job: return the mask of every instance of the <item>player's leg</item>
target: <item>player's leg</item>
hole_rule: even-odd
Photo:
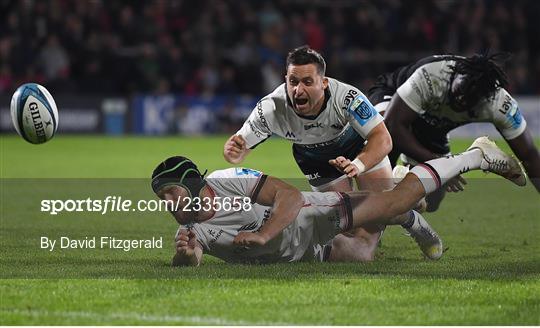
[[[412,131],[419,143],[423,145],[424,147],[440,157],[450,155],[450,142],[448,134],[428,124],[422,119],[417,119],[412,125]],[[437,211],[446,195],[446,186],[441,186],[440,188],[426,196],[426,212],[433,212]],[[418,162],[404,155],[401,155],[401,160],[407,164],[414,165],[418,164]]]
[[[505,153],[486,137],[482,137],[475,140],[469,149],[463,153],[432,160],[415,166],[393,190],[380,193],[373,193],[355,192],[349,193],[352,211],[353,227],[362,226],[366,224],[384,224],[388,225],[405,223],[404,217],[398,215],[413,207],[424,195],[434,191],[449,180],[460,174],[473,170],[482,170],[495,173],[521,186],[525,185],[526,177],[522,167],[516,159]]]
[[[402,226],[415,241],[418,245],[425,256],[431,259],[439,259],[442,255],[442,241],[434,230],[425,219],[417,210],[424,208],[423,197],[418,204],[411,209],[399,214],[396,219],[400,221]],[[379,164],[367,172],[361,175],[357,179],[358,185],[360,190],[375,191],[391,190],[394,186],[394,179],[389,160],[385,159]]]
[[[364,225],[363,227],[359,227],[343,233],[336,235],[330,243],[324,247],[330,248],[328,260],[334,262],[373,261],[381,232],[385,226],[377,225]],[[345,179],[341,178],[327,184],[323,187],[318,186],[317,191],[352,191],[352,186],[351,179],[347,179],[345,175]]]
[[[329,254],[329,257],[319,257],[331,261],[347,262],[352,261],[369,261],[373,260],[380,234],[381,226],[370,226],[360,227],[335,236],[329,243],[321,247],[320,252],[324,254]],[[320,150],[317,156],[297,145],[293,145],[293,155],[299,167],[305,175],[314,191],[324,192],[329,191],[348,192],[353,190],[352,180],[347,177],[328,164],[328,160],[337,157],[337,153],[330,153],[325,157]],[[363,144],[363,140],[359,140],[352,148],[359,152]]]
[[[352,261],[357,260],[366,261],[370,261],[374,259],[376,250],[385,227],[384,225],[364,225],[363,227],[351,230],[350,234],[342,234],[335,237],[332,244],[333,252],[331,253],[330,261]],[[393,188],[392,171],[389,163],[386,159],[374,168],[356,178],[356,182],[360,190],[365,191],[371,191],[380,192]]]

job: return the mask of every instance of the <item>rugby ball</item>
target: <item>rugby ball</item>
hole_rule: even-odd
[[[51,139],[54,135],[58,126],[58,114],[57,107],[53,98],[46,88],[36,83],[27,83],[20,86],[15,92],[12,98],[10,107],[12,121],[17,133],[27,141],[33,144],[41,144]]]

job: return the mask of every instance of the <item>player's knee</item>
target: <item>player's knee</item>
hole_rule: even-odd
[[[368,239],[360,237],[348,237],[341,235],[337,235],[332,242],[332,248],[329,260],[336,262],[366,262],[373,261],[375,257],[375,252],[377,245],[377,241],[372,241]]]

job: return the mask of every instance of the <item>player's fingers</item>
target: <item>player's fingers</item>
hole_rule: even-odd
[[[242,136],[238,135],[234,135],[232,139],[236,145],[237,145],[242,148],[245,144],[245,141]]]
[[[353,172],[349,172],[347,175],[347,177],[352,178],[356,176],[357,175],[356,171],[351,171]]]
[[[463,190],[457,181],[456,181],[450,185],[451,191],[454,192],[460,192],[458,191]]]
[[[467,183],[466,179],[464,179],[461,175],[457,177],[459,178],[458,179],[461,184],[466,185],[467,185]]]
[[[238,145],[234,144],[230,144],[225,147],[225,151],[228,152],[235,152],[239,153],[241,152],[241,148]]]

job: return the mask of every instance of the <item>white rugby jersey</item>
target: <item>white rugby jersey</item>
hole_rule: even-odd
[[[326,107],[314,118],[308,118],[300,116],[295,112],[287,95],[285,83],[276,88],[273,92],[260,100],[242,127],[237,133],[247,141],[247,148],[253,148],[274,134],[287,139],[297,144],[317,146],[326,146],[338,141],[342,144],[347,143],[347,139],[361,137],[366,138],[370,131],[384,119],[374,108],[365,95],[356,88],[332,78],[328,78],[329,82],[325,97],[327,97]],[[359,134],[351,133],[355,131]]]
[[[305,204],[295,221],[286,228],[280,234],[263,246],[252,247],[248,248],[234,245],[233,240],[240,231],[258,231],[270,216],[271,208],[254,203],[249,211],[218,210],[211,219],[199,223],[195,223],[188,226],[195,234],[198,241],[203,247],[204,252],[228,262],[258,262],[262,263],[284,261],[294,261],[313,258],[316,246],[325,244],[340,232],[339,224],[341,218],[347,218],[347,224],[351,224],[349,213],[342,198],[341,194],[334,192],[323,193],[311,192],[303,192]],[[216,197],[256,197],[266,178],[260,171],[243,168],[231,168],[213,172],[205,179]]]
[[[526,129],[526,123],[519,110],[517,102],[505,89],[501,88],[490,98],[481,100],[473,109],[477,116],[472,117],[466,112],[456,112],[449,106],[449,92],[451,88],[451,68],[455,63],[454,59],[429,63],[420,67],[397,89],[397,93],[410,108],[416,112],[429,124],[447,132],[459,126],[473,122],[492,122],[507,141],[519,136]]]

